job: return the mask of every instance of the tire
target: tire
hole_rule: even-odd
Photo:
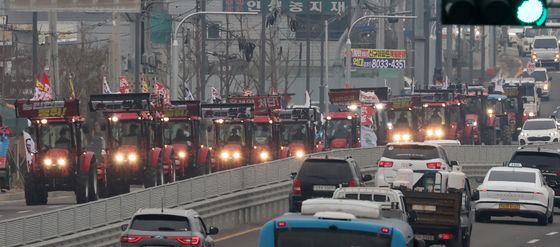
[[[548,224],[548,217],[546,215],[546,214],[542,216],[538,216],[538,224],[543,226],[547,226]]]
[[[462,246],[465,247],[470,247],[470,243],[472,232],[472,226],[469,231],[469,232],[468,236],[464,237],[462,242]]]
[[[165,183],[172,183],[176,181],[177,181],[177,169],[175,161],[173,159],[172,163],[171,161],[170,174],[168,174],[165,181],[167,182]]]
[[[90,189],[88,195],[88,201],[95,201],[99,199],[99,186],[97,174],[97,166],[94,162],[91,166],[89,174],[89,187]]]
[[[75,178],[76,180],[75,185],[75,189],[76,201],[78,204],[82,204],[87,202],[90,188],[89,189],[90,184],[89,177],[89,172],[85,174],[78,172],[78,174]]]
[[[108,171],[107,178],[107,186],[108,196],[110,197],[127,193],[131,192],[130,191],[130,186],[127,181],[126,181],[122,179],[118,179],[118,176]]]
[[[553,206],[552,211],[549,217],[548,216],[548,220],[547,220],[549,224],[555,223],[554,222],[554,208]]]
[[[44,187],[44,185],[40,184],[40,180],[32,174],[27,174],[25,177],[24,186],[24,190],[26,205],[30,206],[33,205],[43,205],[47,204],[48,197],[48,193]]]
[[[147,188],[154,187],[156,184],[156,169],[150,166],[146,168],[146,169],[144,172],[144,180],[143,178],[144,187]]]
[[[512,143],[512,138],[511,131],[508,126],[508,128],[502,129],[501,137],[503,146],[504,145],[511,145]]]
[[[496,145],[496,131],[493,127],[492,129],[489,129],[487,133],[486,138],[485,144],[488,145]]]

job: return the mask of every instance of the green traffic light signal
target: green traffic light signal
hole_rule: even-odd
[[[546,21],[547,15],[547,10],[545,4],[540,0],[522,0],[517,7],[516,16],[518,20],[524,24],[532,24],[540,26]]]

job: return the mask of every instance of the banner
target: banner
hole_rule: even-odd
[[[378,97],[377,96],[374,91],[366,92],[360,90],[360,92],[359,101],[362,103],[366,103],[373,104],[378,103],[380,102]]]
[[[352,66],[358,68],[383,69],[404,69],[406,66],[406,50],[400,50],[378,49],[351,49],[352,53]]]
[[[361,125],[361,137],[360,135],[361,147],[364,148],[373,147],[377,146],[377,137],[374,130],[371,128],[367,126]]]
[[[30,169],[32,162],[33,154],[36,153],[36,146],[34,141],[30,134],[25,131],[23,131],[23,136],[26,149],[26,157],[27,167],[27,171],[30,171]]]
[[[247,96],[249,97],[241,96],[236,97],[229,97],[227,100],[228,103],[237,104],[254,104],[256,114],[257,113],[266,113],[270,110],[274,110],[281,109],[282,107],[280,99],[280,96]]]
[[[5,169],[7,164],[6,163],[6,159],[10,143],[10,141],[7,135],[5,134],[0,134],[0,169]]]

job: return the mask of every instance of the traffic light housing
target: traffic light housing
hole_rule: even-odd
[[[505,25],[528,26],[543,26],[547,17],[547,9],[546,0],[442,0],[441,9],[442,23],[449,25],[457,24],[458,25]]]

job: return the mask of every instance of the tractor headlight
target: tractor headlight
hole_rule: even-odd
[[[181,151],[179,152],[178,153],[178,157],[182,159],[186,158],[187,155],[185,151]]]
[[[236,158],[236,160],[241,158],[241,153],[239,152],[234,152],[232,156],[235,160]]]
[[[303,158],[305,154],[305,152],[301,150],[297,150],[295,153],[295,156],[298,158]]]
[[[117,153],[114,157],[114,158],[117,163],[121,163],[125,161],[125,156],[121,153]]]
[[[494,110],[492,109],[487,109],[487,113],[488,115],[492,115],[494,112]]]
[[[138,156],[134,153],[130,153],[129,155],[128,153],[127,159],[128,157],[128,161],[132,162],[136,162],[138,158]]]
[[[397,142],[401,140],[401,135],[397,133],[398,134],[394,134],[393,137],[393,141],[396,141]]]
[[[529,112],[528,115],[530,117],[534,117],[535,115],[535,113],[533,112]]]
[[[53,163],[52,159],[48,158],[46,158],[43,160],[43,164],[48,167],[52,165]]]
[[[268,160],[270,155],[269,154],[267,151],[262,151],[259,155],[261,160]]]
[[[409,135],[411,134],[406,133],[402,135],[402,140],[405,141],[410,141],[411,136]]]
[[[220,155],[220,157],[224,160],[226,160],[230,158],[230,154],[226,151],[223,151]]]
[[[434,131],[432,129],[428,129],[426,132],[426,133],[428,137],[432,137],[434,135]]]
[[[66,164],[66,160],[62,158],[59,158],[57,161],[57,165],[60,166],[65,166]]]
[[[439,138],[443,137],[443,130],[439,129],[438,128],[435,132],[436,137],[440,137]]]

